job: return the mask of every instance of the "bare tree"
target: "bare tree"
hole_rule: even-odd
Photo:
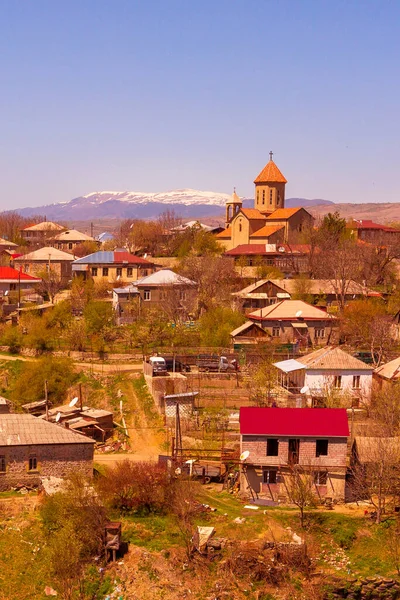
[[[304,528],[305,509],[316,505],[316,499],[314,491],[313,476],[312,471],[308,471],[302,466],[293,464],[289,466],[289,475],[286,482],[286,488],[290,502],[296,505],[300,512],[300,519],[301,527]]]
[[[45,271],[39,274],[41,281],[38,286],[38,290],[41,294],[49,297],[51,303],[53,304],[56,294],[64,288],[63,284],[59,274],[52,269],[48,270],[50,271]]]

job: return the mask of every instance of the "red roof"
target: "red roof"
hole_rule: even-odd
[[[286,183],[288,182],[272,159],[271,159],[264,168],[259,174],[254,181],[254,183],[273,182],[277,182]]]
[[[151,263],[147,260],[139,256],[133,255],[131,253],[127,252],[123,252],[115,251],[114,254],[114,262],[116,263],[127,262],[131,264],[141,264],[150,265],[154,263]]]
[[[276,246],[276,250],[272,251],[271,252],[270,245],[268,245],[268,251],[266,248],[266,244],[246,244],[240,245],[224,253],[227,256],[256,255],[280,255],[284,256],[288,254],[306,254],[310,251],[310,246],[306,244],[299,244],[293,245],[281,244],[277,243]],[[278,248],[284,248],[284,252],[278,250]]]
[[[40,281],[40,278],[32,276],[23,272],[8,266],[0,266],[0,280],[27,281]]]
[[[348,226],[349,228],[354,229],[372,229],[379,230],[387,232],[396,232],[400,234],[400,230],[395,228],[376,223],[371,220],[353,220]]]
[[[246,435],[286,436],[305,437],[349,437],[349,430],[347,414],[346,409],[312,408],[273,408],[241,407],[240,412],[240,434]]]

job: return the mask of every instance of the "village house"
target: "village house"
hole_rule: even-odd
[[[133,282],[152,273],[155,269],[155,264],[139,256],[132,254],[125,249],[120,249],[113,251],[99,251],[74,261],[72,265],[72,271],[74,276],[79,276],[86,280],[91,279],[95,282],[101,282],[114,283],[118,281],[123,282]]]
[[[236,269],[242,277],[253,277],[257,276],[257,270],[265,266],[270,267],[274,267],[286,275],[292,275],[309,272],[309,246],[305,244],[274,244],[243,244],[225,252],[224,256],[228,258],[233,258]]]
[[[111,411],[84,406],[67,404],[53,408],[47,411],[47,416],[45,405],[42,409],[42,418],[54,423],[59,423],[69,428],[70,430],[79,432],[98,441],[104,442],[107,438],[111,436],[114,430],[113,415]]]
[[[77,248],[83,244],[89,242],[96,244],[100,247],[100,242],[97,241],[92,237],[86,234],[73,229],[71,230],[66,230],[56,235],[49,240],[49,243],[54,247],[67,252],[74,253]]]
[[[25,227],[20,230],[21,238],[23,239],[24,243],[30,246],[41,246],[48,245],[48,240],[65,229],[62,225],[49,221],[45,221],[29,226]]]
[[[264,279],[248,286],[238,292],[233,293],[232,296],[238,300],[239,307],[244,311],[249,309],[262,308],[270,305],[285,299],[292,299],[293,296],[303,295],[309,297],[313,304],[317,304],[322,307],[337,307],[339,290],[335,289],[334,283],[331,280],[301,279]],[[346,281],[341,287],[346,290],[344,299],[346,303],[353,300],[368,297],[381,297],[381,294],[368,289],[364,286],[354,281]]]
[[[360,220],[354,219],[346,225],[353,238],[365,242],[375,244],[400,244],[400,229],[376,223],[371,220]]]
[[[255,187],[255,197],[254,208],[243,208],[241,200],[235,191],[232,197],[226,204],[226,229],[215,237],[228,251],[241,245],[256,244],[266,244],[299,243],[299,238],[306,228],[312,225],[313,217],[302,207],[285,208],[285,186],[287,181],[273,160],[271,151],[270,160],[254,181]]]
[[[310,305],[305,302],[298,300],[282,300],[269,306],[259,309],[248,314],[247,316],[250,321],[258,323],[275,341],[282,343],[298,343],[300,347],[305,347],[315,345],[325,345],[332,342],[336,334],[337,321],[336,317],[317,307]]]
[[[41,477],[45,476],[64,477],[71,473],[79,471],[88,476],[93,474],[93,465],[94,441],[82,435],[69,430],[59,425],[51,423],[28,414],[2,414],[0,421],[0,491],[23,485],[30,487],[39,486]]]
[[[132,299],[137,298],[141,307],[161,307],[168,312],[181,315],[185,320],[195,310],[197,303],[197,283],[180,275],[169,269],[162,269],[158,271],[140,279],[125,288],[113,288],[113,305],[120,317],[124,312],[126,306]]]
[[[21,292],[21,295],[26,295],[27,292],[33,292],[35,287],[42,281],[39,277],[35,277],[14,268],[7,266],[0,266],[0,297],[6,296],[10,294],[10,292]]]
[[[325,347],[303,356],[274,363],[278,373],[278,383],[287,391],[289,395],[306,401],[309,406],[321,406],[337,404],[348,407],[356,407],[361,403],[369,403],[371,396],[373,368],[338,347]]]
[[[374,370],[373,377],[374,381],[378,388],[382,389],[382,388],[396,384],[400,381],[400,357],[398,357],[386,363],[381,365]]]
[[[258,324],[252,321],[248,321],[243,324],[231,332],[230,334],[232,341],[235,346],[240,345],[252,345],[261,343],[265,343],[271,340],[271,336]]]
[[[75,257],[69,253],[56,249],[50,246],[47,246],[24,255],[16,257],[13,261],[14,266],[22,269],[28,274],[34,276],[41,276],[45,273],[49,273],[50,271],[60,278],[61,282],[65,285],[71,280],[72,274],[72,264]]]
[[[7,251],[11,252],[15,252],[16,248],[17,250],[18,245],[3,238],[0,238],[0,254],[7,250]]]
[[[322,501],[327,498],[343,501],[345,497],[345,487],[347,444],[349,433],[347,414],[346,409],[290,408],[269,408],[241,407],[240,412],[240,448],[242,460],[241,488],[246,494],[269,499],[274,502],[290,500],[291,479],[296,469],[312,479],[316,499]]]

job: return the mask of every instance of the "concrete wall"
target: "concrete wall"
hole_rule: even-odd
[[[329,390],[336,389],[337,392],[343,394],[351,394],[357,396],[361,396],[366,400],[370,399],[372,383],[372,371],[367,373],[363,370],[345,371],[338,370],[326,371],[314,371],[304,373],[305,375],[304,384],[310,388],[311,394],[315,390],[316,392],[320,390]],[[360,385],[359,389],[353,388],[353,376],[360,376]],[[335,376],[341,376],[341,388],[334,388],[334,382]]]
[[[90,477],[93,472],[93,460],[94,444],[82,443],[73,444],[52,444],[25,446],[0,446],[0,456],[6,456],[6,473],[0,473],[0,492],[20,484],[31,486],[38,485],[42,476],[64,477],[70,473],[79,471]],[[29,471],[29,458],[35,456],[37,459],[37,471]]]

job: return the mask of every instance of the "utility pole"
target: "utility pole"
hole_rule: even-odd
[[[47,380],[45,380],[44,385],[45,395],[45,399],[46,417],[47,422],[48,420],[48,393]]]

